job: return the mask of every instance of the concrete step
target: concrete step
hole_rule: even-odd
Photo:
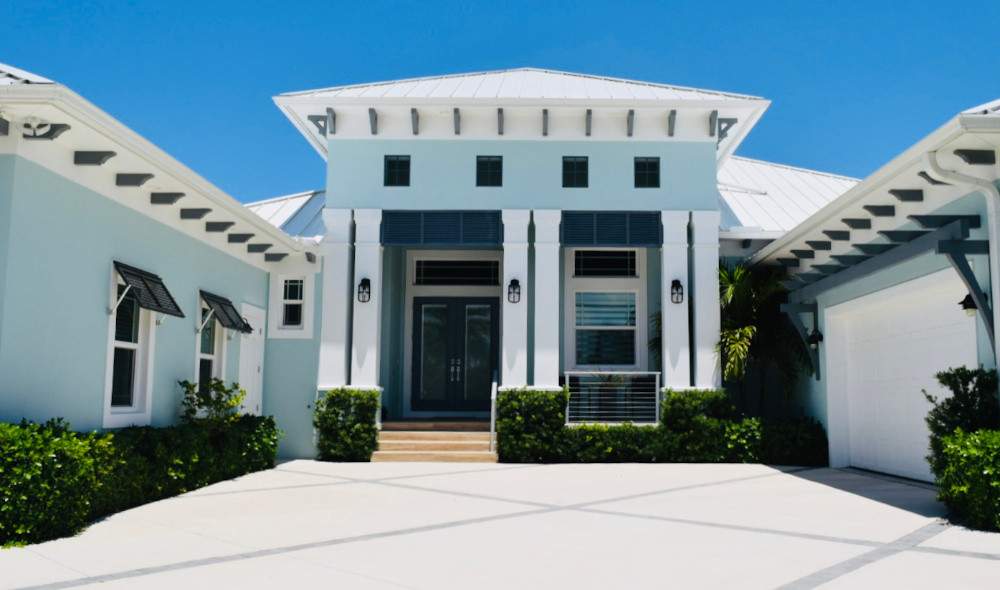
[[[450,431],[473,432],[489,432],[489,421],[471,421],[442,420],[424,421],[420,421],[391,421],[383,422],[382,427],[382,431]]]
[[[497,455],[494,453],[478,451],[385,451],[380,450],[375,452],[372,457],[372,462],[472,462],[493,463],[497,462]]]
[[[489,451],[489,442],[488,438],[484,440],[468,440],[464,439],[438,440],[405,439],[395,440],[379,440],[378,449],[382,451],[422,451],[426,452],[449,451]]]
[[[379,434],[379,441],[414,440],[437,441],[489,441],[489,432],[436,431],[415,430],[413,431],[392,431],[382,430]]]

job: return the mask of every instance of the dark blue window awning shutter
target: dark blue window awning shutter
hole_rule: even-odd
[[[382,222],[382,243],[386,245],[411,246],[499,246],[502,242],[502,231],[500,211],[384,211]]]
[[[662,245],[662,226],[659,212],[642,212],[564,211],[562,218],[562,244],[568,246],[588,246],[611,247],[617,246],[658,247]]]

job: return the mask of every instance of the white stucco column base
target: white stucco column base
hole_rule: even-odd
[[[358,209],[354,211],[355,225],[355,262],[352,289],[352,296],[354,313],[353,318],[352,345],[350,385],[357,388],[377,388],[379,379],[379,358],[382,285],[382,248],[380,240],[381,209]],[[369,302],[359,302],[357,295],[359,283],[366,278],[370,281],[371,296]]]
[[[693,234],[692,247],[694,314],[695,386],[699,388],[721,388],[721,366],[717,348],[720,336],[721,324],[718,271],[719,267],[719,235],[720,213],[716,211],[693,211],[691,219]]]
[[[501,364],[501,383],[507,388],[527,386],[528,326],[527,300],[529,279],[528,272],[528,229],[530,218],[530,210],[502,210],[502,217],[504,234],[503,255],[503,281],[501,285],[502,318],[501,341],[502,345]],[[521,299],[519,303],[511,303],[506,294],[511,281],[516,279],[520,283]]]
[[[322,390],[341,387],[348,383],[350,360],[349,334],[351,313],[351,284],[352,248],[351,244],[352,212],[348,209],[324,209],[322,213],[326,232],[321,245],[323,260],[321,334],[319,352],[318,387]]]
[[[559,278],[560,234],[561,210],[535,210],[533,214],[534,236],[534,364],[533,387],[546,390],[559,388]]]
[[[690,213],[686,211],[662,211],[663,239],[661,262],[661,334],[662,382],[665,387],[673,389],[683,389],[691,386],[689,303],[692,291],[689,284],[689,265],[688,228]],[[679,281],[684,292],[684,299],[680,304],[671,302],[671,287],[674,280]]]

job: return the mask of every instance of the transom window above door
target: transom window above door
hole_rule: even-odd
[[[637,277],[636,250],[576,250],[574,254],[574,277]]]
[[[496,286],[500,284],[500,269],[498,260],[416,260],[414,284],[428,286]]]

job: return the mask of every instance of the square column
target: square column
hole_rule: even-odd
[[[664,386],[673,389],[683,389],[691,386],[690,361],[690,340],[689,303],[692,291],[689,284],[689,259],[688,228],[690,213],[686,211],[662,211],[663,239],[661,262],[661,355]],[[679,281],[685,297],[681,303],[672,303],[671,298],[671,291],[674,281]]]
[[[351,244],[352,212],[348,209],[324,209],[322,213],[326,232],[321,245],[323,260],[321,335],[319,353],[318,386],[320,390],[342,387],[348,383],[350,360],[349,334],[351,311],[351,278],[352,248]]]
[[[718,274],[719,270],[719,235],[720,213],[716,211],[693,211],[692,216],[693,240],[693,286],[694,308],[695,386],[699,388],[721,388],[721,365],[717,349],[720,337],[721,321]]]
[[[559,388],[559,278],[560,234],[561,210],[536,210],[533,212],[534,236],[534,387],[550,389]]]
[[[381,209],[358,209],[354,211],[355,225],[355,254],[354,277],[351,296],[353,301],[353,338],[350,386],[357,388],[378,388],[380,331],[382,289],[382,248],[380,237]],[[359,288],[365,279],[369,280],[370,300],[366,302],[359,301]]]
[[[527,386],[527,355],[528,315],[527,310],[528,278],[528,227],[530,219],[530,210],[502,210],[502,217],[504,234],[503,253],[503,271],[504,279],[501,285],[502,315],[502,328],[501,383],[508,388]],[[514,304],[508,299],[508,288],[514,280],[518,281],[522,299]]]

